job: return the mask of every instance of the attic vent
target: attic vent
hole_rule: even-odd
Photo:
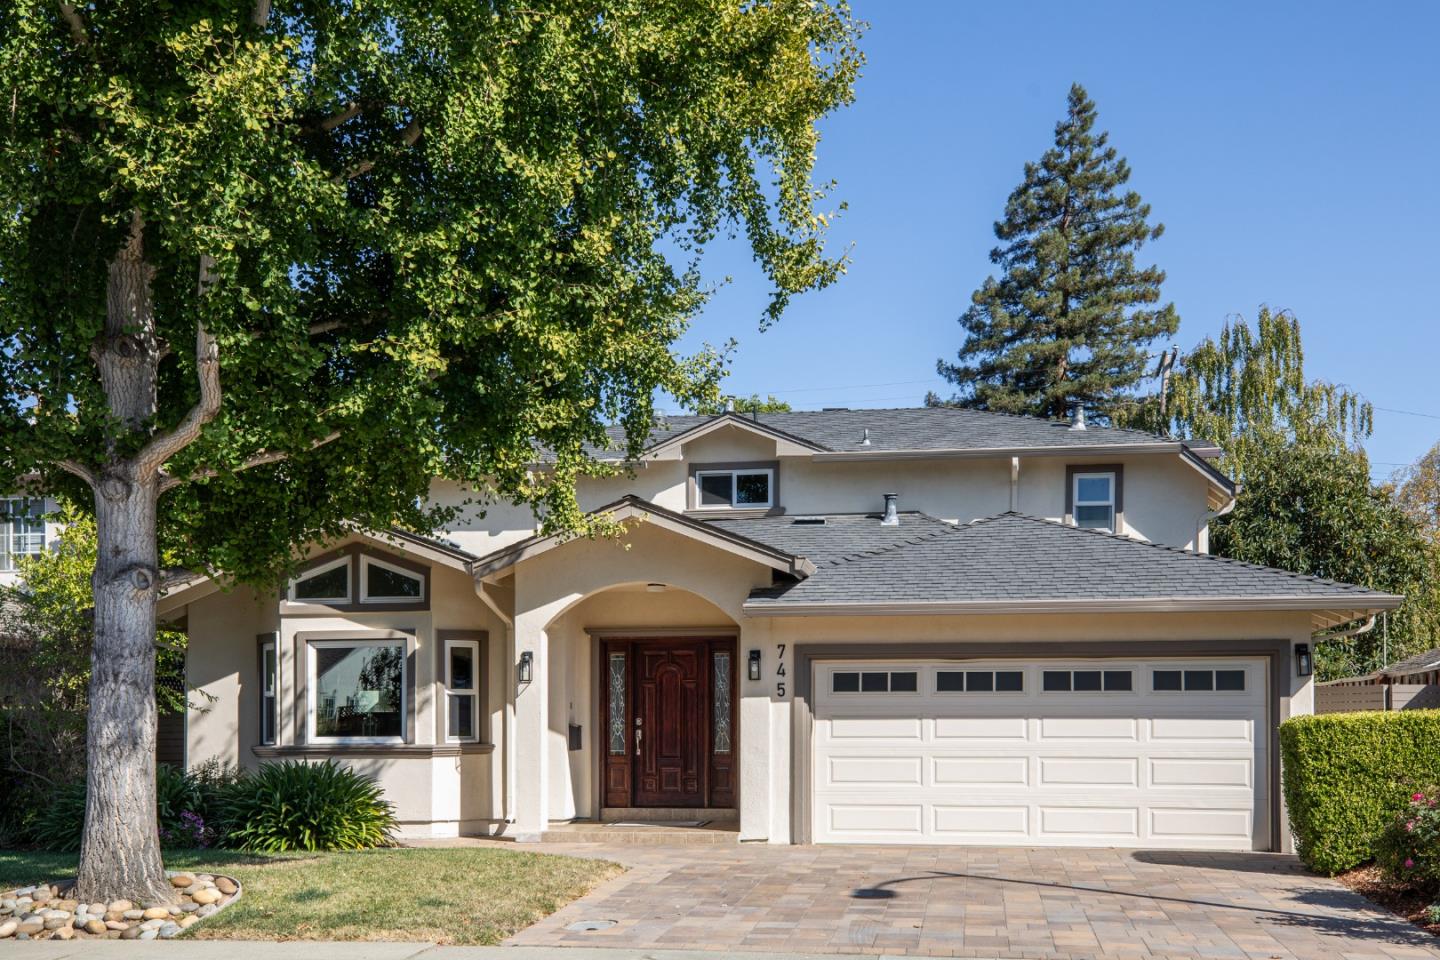
[[[792,525],[826,525],[826,518],[822,516],[797,516],[792,521]]]

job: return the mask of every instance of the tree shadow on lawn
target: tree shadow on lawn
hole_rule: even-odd
[[[0,889],[28,886],[43,882],[63,884],[74,879],[79,853],[38,850],[0,850]],[[306,853],[260,854],[214,849],[164,850],[163,857],[166,869],[205,872],[237,867],[281,866],[315,862],[323,858],[323,854]]]

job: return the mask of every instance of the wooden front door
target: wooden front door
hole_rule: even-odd
[[[609,807],[686,807],[733,806],[735,799],[734,641],[727,638],[703,639],[608,641],[602,651],[602,728],[605,732],[603,805]]]
[[[705,712],[704,644],[638,645],[634,658],[635,741],[636,745],[634,806],[680,807],[704,806],[705,755],[707,726]]]

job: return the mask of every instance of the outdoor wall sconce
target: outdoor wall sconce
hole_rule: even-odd
[[[518,681],[523,684],[532,682],[533,654],[529,650],[521,652],[518,668]]]
[[[1295,651],[1297,672],[1299,676],[1310,676],[1313,671],[1313,663],[1311,651],[1309,644],[1297,644]]]
[[[757,649],[751,649],[748,654],[748,676],[751,681],[759,681],[761,678],[761,651]]]

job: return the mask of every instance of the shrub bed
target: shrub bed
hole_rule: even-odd
[[[1412,795],[1440,782],[1440,710],[1345,713],[1295,717],[1280,727],[1283,790],[1298,853],[1308,868],[1331,876],[1373,859],[1380,835],[1410,805]]]

